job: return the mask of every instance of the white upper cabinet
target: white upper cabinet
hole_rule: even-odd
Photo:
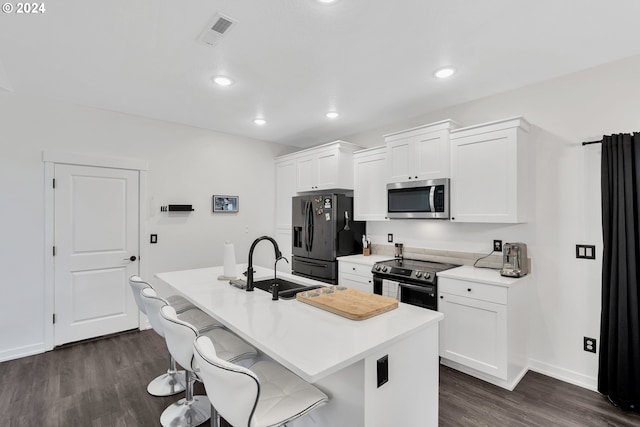
[[[292,223],[292,197],[296,195],[296,156],[284,156],[275,160],[275,207],[276,229],[285,229],[290,231]]]
[[[406,130],[391,134],[385,135],[387,150],[387,177],[386,181],[390,183],[433,179],[450,177],[450,152],[449,135],[451,130],[458,128],[459,124],[451,120],[446,120]]]
[[[296,163],[297,157],[294,155],[287,155],[275,159],[274,163],[275,171],[275,239],[283,255],[289,260],[291,260],[292,234],[292,197],[296,195]],[[276,269],[281,272],[290,273],[291,269],[290,264],[286,262],[279,262]]]
[[[459,129],[451,131],[451,221],[460,222],[491,223],[521,223],[527,221],[529,193],[529,145],[528,136],[530,124],[523,118],[518,117]]]
[[[326,144],[298,153],[296,168],[296,188],[298,192],[303,192],[333,189],[353,189],[353,151],[360,148],[352,144],[342,141],[338,141]]]
[[[387,209],[386,202],[386,170],[387,166],[386,159],[386,146],[374,148],[359,151],[354,153],[354,219],[360,221],[386,220]]]

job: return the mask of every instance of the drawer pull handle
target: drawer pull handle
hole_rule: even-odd
[[[444,299],[444,297],[442,296],[440,296],[440,299]]]
[[[467,291],[470,292],[473,290],[470,288],[468,288]]]

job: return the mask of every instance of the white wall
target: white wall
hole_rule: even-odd
[[[599,338],[602,246],[600,204],[600,145],[582,146],[581,141],[600,140],[603,134],[640,131],[640,97],[640,55],[625,60],[428,114],[363,133],[342,137],[347,141],[370,147],[384,144],[383,134],[449,118],[467,126],[522,114],[532,125],[532,141],[535,146],[535,182],[534,217],[529,223],[521,225],[492,225],[448,223],[433,221],[412,221],[368,222],[368,230],[375,243],[385,243],[387,233],[394,233],[395,241],[418,247],[441,248],[482,253],[491,251],[492,239],[526,242],[533,262],[534,299],[531,303],[530,357],[533,369],[593,389],[597,384],[597,355],[583,351],[583,336]],[[596,245],[596,261],[575,259],[576,243]]]
[[[293,151],[291,147],[231,136],[210,131],[101,110],[58,104],[0,91],[0,270],[0,361],[42,351],[44,339],[44,256],[44,165],[42,155],[43,150],[146,160],[149,165],[147,195],[148,218],[143,218],[149,233],[158,233],[158,245],[149,245],[148,235],[140,244],[148,246],[144,272],[150,276],[158,272],[222,264],[223,241],[228,240],[234,242],[238,262],[245,262],[249,246],[255,237],[274,232],[274,184],[273,157]],[[213,194],[239,195],[241,211],[237,214],[211,214]],[[188,214],[160,213],[160,205],[170,204],[194,204],[195,212]],[[271,266],[274,251],[266,244],[257,247],[255,262]]]

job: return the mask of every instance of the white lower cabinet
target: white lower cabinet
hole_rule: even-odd
[[[439,300],[439,311],[445,314],[445,322],[441,327],[440,356],[505,380],[507,379],[506,343],[506,306],[494,303],[442,292],[441,290]]]
[[[528,369],[526,340],[527,326],[525,278],[504,280],[509,281],[521,280],[511,286],[499,285],[470,280],[438,276],[438,310],[444,314],[444,319],[440,324],[439,353],[443,364],[449,366],[507,389],[512,390]],[[485,274],[494,274],[499,277],[498,272],[492,271]]]
[[[373,293],[373,276],[371,272],[372,265],[368,265],[339,260],[339,284],[351,288],[367,292]]]

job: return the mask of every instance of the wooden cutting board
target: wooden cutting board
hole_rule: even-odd
[[[330,286],[332,287],[321,288],[309,291],[301,292],[296,295],[297,300],[353,320],[363,320],[397,308],[399,302],[395,299],[341,286]]]

